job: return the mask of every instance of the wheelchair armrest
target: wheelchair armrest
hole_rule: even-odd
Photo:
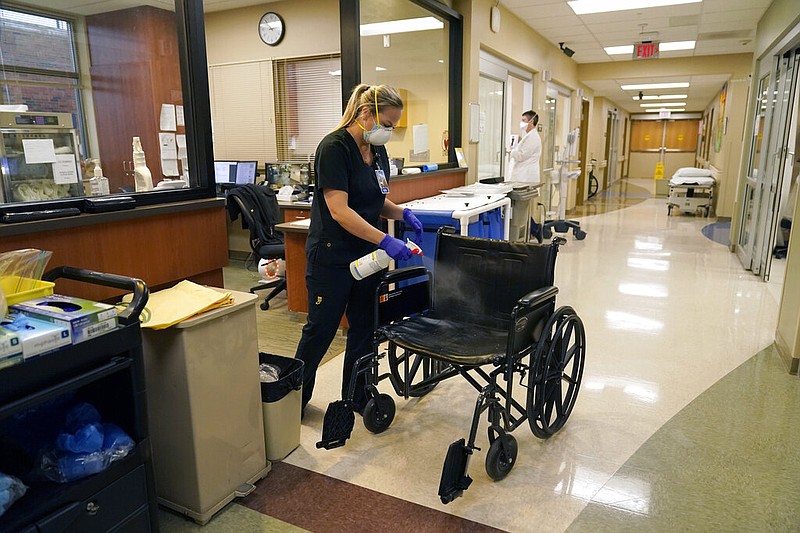
[[[549,286],[538,289],[527,294],[518,300],[518,306],[525,308],[532,308],[537,307],[554,298],[558,292],[558,288],[554,286]]]
[[[428,275],[428,270],[423,266],[410,266],[389,271],[382,276],[382,283],[393,283],[417,277]]]

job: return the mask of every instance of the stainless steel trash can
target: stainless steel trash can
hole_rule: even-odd
[[[300,440],[303,372],[303,360],[263,353],[259,353],[259,363],[273,365],[278,368],[278,377],[276,381],[268,382],[261,381],[261,391],[264,432],[267,458],[271,461],[279,461],[283,459],[299,446]]]

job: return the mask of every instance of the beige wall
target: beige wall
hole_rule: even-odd
[[[339,9],[338,2],[327,0],[289,0],[232,10],[208,13],[205,17],[208,64],[213,65],[238,62],[257,61],[269,58],[287,58],[339,52],[340,48],[339,25]],[[277,46],[268,46],[261,41],[258,32],[258,23],[262,15],[268,10],[280,13],[286,25],[285,37]]]
[[[711,142],[707,159],[699,158],[697,162],[699,166],[715,170],[714,175],[718,182],[716,191],[715,206],[715,214],[720,217],[733,217],[736,195],[741,170],[742,152],[749,149],[748,144],[743,142],[743,138],[747,114],[747,97],[750,87],[749,78],[745,78],[733,79],[728,82],[724,114],[721,118],[720,107],[721,90],[709,104],[705,111],[708,117],[713,108],[715,118],[710,130]],[[714,135],[717,128],[722,125],[723,131],[721,149],[717,152],[714,146]],[[727,127],[724,126],[727,120]]]
[[[479,51],[485,50],[509,62],[534,73],[533,110],[542,115],[547,87],[542,77],[543,70],[551,71],[552,81],[572,90],[581,88],[586,96],[592,97],[592,91],[578,82],[576,63],[565,55],[555,46],[534,31],[501,5],[501,28],[497,34],[490,30],[490,10],[497,2],[493,0],[453,0],[453,8],[464,16],[463,93],[462,106],[464,151],[468,162],[471,166],[468,173],[468,182],[476,181],[477,167],[473,164],[478,158],[477,144],[468,144],[469,120],[469,102],[477,103],[479,92]],[[570,128],[579,126],[579,108],[573,98]]]

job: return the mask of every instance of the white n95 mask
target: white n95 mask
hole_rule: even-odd
[[[527,133],[527,129],[529,124],[528,122],[521,121],[519,124],[521,130],[523,134]]]
[[[365,142],[375,146],[381,146],[386,144],[391,139],[393,128],[388,128],[376,123],[376,125],[369,131],[364,131],[363,135]]]

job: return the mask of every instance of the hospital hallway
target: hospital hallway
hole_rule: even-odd
[[[203,528],[167,510],[160,513],[162,532],[300,531],[329,532],[489,531],[546,532],[800,531],[800,378],[789,373],[773,346],[780,291],[745,271],[727,246],[706,236],[720,233],[702,230],[717,220],[667,212],[666,199],[651,197],[652,181],[625,179],[574,212],[588,236],[581,242],[568,235],[556,262],[557,305],[573,306],[586,327],[587,355],[581,390],[573,413],[562,430],[546,441],[535,438],[526,422],[512,433],[520,446],[516,466],[504,480],[493,483],[486,473],[487,425],[483,419],[469,472],[474,481],[462,497],[444,506],[437,495],[443,460],[450,442],[467,436],[477,393],[464,379],[448,379],[423,398],[395,398],[398,410],[391,428],[378,435],[367,432],[359,417],[347,445],[329,451],[317,449],[326,404],[339,398],[342,356],[333,357],[319,368],[317,388],[302,423],[301,446],[273,468],[249,496],[235,500]],[[287,311],[285,296],[280,296],[267,312],[257,311],[260,350],[292,357],[302,323]],[[226,268],[226,287],[248,290],[255,276],[241,267]],[[391,386],[384,380],[379,389],[394,396]],[[343,338],[337,334],[337,351],[343,350]]]

